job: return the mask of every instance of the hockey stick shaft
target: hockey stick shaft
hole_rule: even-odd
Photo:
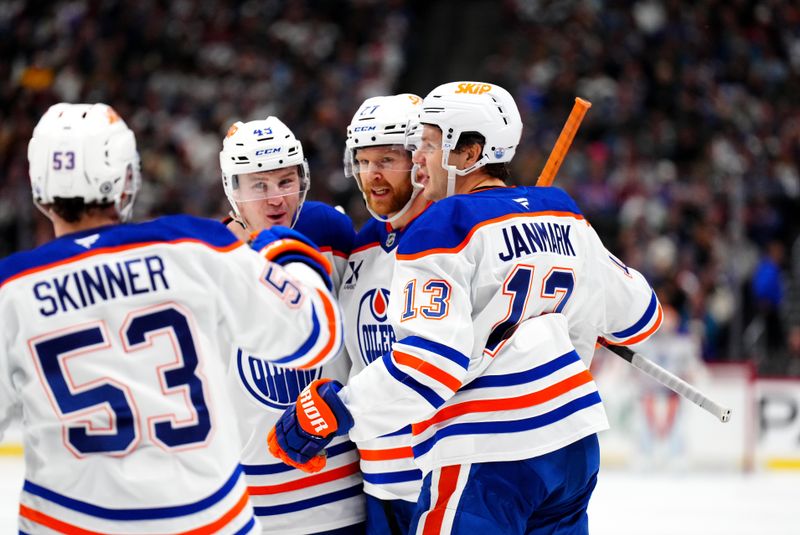
[[[729,422],[731,411],[717,403],[684,380],[627,347],[623,346],[613,345],[601,340],[602,345],[666,387],[687,399],[715,416],[722,422]]]
[[[545,187],[552,185],[556,175],[569,149],[586,112],[592,106],[589,101],[576,97],[575,102],[566,122],[559,136],[537,181],[536,185]]]
[[[691,385],[645,357],[624,346],[615,346],[601,339],[602,345],[666,387],[684,397],[715,416],[722,422],[729,421],[731,411],[713,401]],[[570,147],[585,114],[592,105],[589,101],[576,97],[574,106],[550,154],[543,170],[537,182],[536,186],[551,186],[560,167]]]

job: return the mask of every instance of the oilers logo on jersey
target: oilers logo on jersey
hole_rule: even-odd
[[[310,370],[295,370],[276,366],[257,356],[249,355],[238,348],[237,353],[237,363],[240,380],[250,395],[259,402],[269,407],[283,411],[296,401],[303,389],[313,381],[322,377],[322,368]]]
[[[395,334],[391,325],[387,320],[387,311],[390,291],[384,288],[373,288],[363,294],[358,307],[357,322],[359,353],[365,365],[383,356],[391,347],[395,340]]]

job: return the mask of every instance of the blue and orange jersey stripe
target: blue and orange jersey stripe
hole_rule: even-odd
[[[556,217],[564,217],[578,220],[585,221],[584,217],[579,213],[554,211],[540,211],[542,212],[524,213],[514,213],[483,221],[471,227],[464,238],[458,243],[452,246],[434,247],[415,251],[412,249],[407,252],[402,252],[405,250],[402,246],[397,255],[397,259],[404,261],[413,260],[436,254],[457,254],[463,250],[473,238],[474,234],[482,228],[505,221],[513,219],[519,219],[529,217],[543,217],[547,216]],[[409,243],[414,240],[408,240]]]
[[[587,224],[574,201],[564,192],[558,188],[498,187],[474,192],[468,195],[457,195],[431,205],[407,229],[408,238],[401,242],[398,251],[398,260],[410,260],[432,254],[446,254],[459,252],[480,228],[488,224],[499,223],[509,219],[547,216],[568,217],[579,220]]]
[[[33,250],[16,253],[0,261],[0,287],[19,278],[98,255],[115,253],[163,244],[196,243],[221,252],[227,252],[244,245],[220,223],[216,221],[188,216],[167,216],[145,223],[115,225],[97,228],[63,236]],[[75,241],[95,234],[100,235],[89,250]]]
[[[663,311],[654,291],[653,291],[647,308],[639,320],[630,327],[610,334],[618,340],[616,343],[622,345],[630,345],[635,344],[644,340],[654,333],[660,326],[663,320]],[[651,326],[643,331],[649,325]],[[655,321],[652,320],[655,316]]]
[[[468,414],[491,412],[504,412],[528,408],[548,402],[574,389],[591,382],[593,379],[588,369],[578,373],[541,390],[511,398],[473,400],[451,405],[440,410],[431,418],[425,421],[414,424],[412,428],[415,435],[421,434],[431,426]]]
[[[340,479],[346,478],[359,472],[359,462],[358,461],[317,474],[278,484],[268,485],[252,485],[247,488],[251,496],[278,494],[307,488],[331,482]]]

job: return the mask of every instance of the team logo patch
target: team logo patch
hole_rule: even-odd
[[[387,310],[390,290],[383,288],[374,288],[364,293],[359,303],[356,326],[357,328],[359,352],[365,366],[381,357],[390,349],[396,338],[393,328],[387,320]]]
[[[497,147],[494,151],[494,155],[495,159],[499,159],[503,157],[505,153],[505,149]]]
[[[251,355],[247,355],[240,348],[237,352],[237,363],[240,379],[247,392],[259,402],[269,407],[281,410],[285,409],[295,402],[303,389],[313,381],[322,377],[322,368],[311,370],[295,370],[278,367],[261,358]]]

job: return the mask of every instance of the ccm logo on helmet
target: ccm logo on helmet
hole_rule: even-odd
[[[255,155],[258,156],[267,155],[276,153],[280,152],[281,148],[279,147],[273,147],[275,148],[261,149],[257,151],[256,151]]]
[[[329,426],[322,416],[319,410],[315,405],[310,389],[307,386],[301,393],[299,400],[301,406],[305,414],[309,421],[310,425],[314,427],[315,432],[319,433],[324,430],[329,428]]]
[[[372,125],[373,126],[363,126],[357,127],[353,129],[354,132],[358,132],[371,131],[376,129],[376,126]]]
[[[458,83],[458,89],[454,92],[457,94],[467,93],[472,94],[482,94],[487,92],[491,90],[492,86],[488,84],[466,83]]]

